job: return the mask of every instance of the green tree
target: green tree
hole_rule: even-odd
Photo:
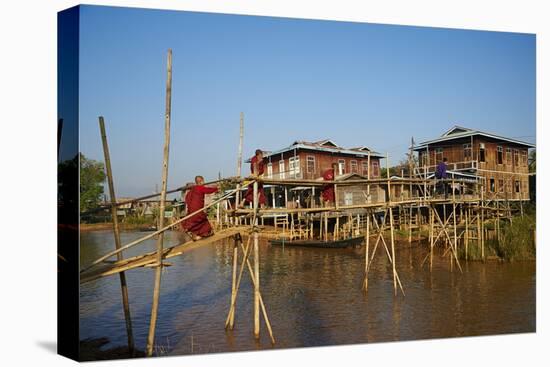
[[[99,204],[104,191],[103,183],[105,180],[104,163],[86,158],[81,152],[80,154],[80,211],[82,212],[97,207]]]
[[[529,153],[528,163],[529,167],[529,172],[532,173],[536,173],[536,150],[532,149]]]

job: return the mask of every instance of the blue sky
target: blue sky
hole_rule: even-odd
[[[169,188],[178,187],[200,173],[208,179],[236,174],[240,111],[245,113],[244,157],[251,156],[256,148],[275,151],[297,140],[313,141],[330,138],[343,147],[365,146],[390,155],[390,165],[403,159],[412,135],[417,142],[436,137],[456,124],[531,142],[535,142],[536,40],[534,35],[524,34],[262,17],[107,7],[84,6],[81,10],[80,48],[80,151],[90,158],[103,160],[97,117],[102,114],[105,118],[118,196],[133,196],[152,192],[161,179],[167,48],[173,49],[173,82]]]

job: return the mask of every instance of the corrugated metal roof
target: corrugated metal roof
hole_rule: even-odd
[[[360,149],[369,149],[365,147],[357,148],[351,148],[333,147],[316,143],[301,141],[296,141],[291,145],[282,149],[272,152],[268,155],[266,157],[272,156],[294,150],[295,149],[299,149],[319,151],[328,152],[338,154],[342,154],[353,155],[357,156],[366,157],[370,154],[371,157],[384,158],[386,157],[380,153],[371,150],[367,151]],[[330,140],[326,140],[319,143],[322,143]]]
[[[443,134],[440,138],[425,141],[414,147],[414,150],[417,151],[425,149],[428,145],[441,142],[479,135],[479,136],[483,136],[497,140],[507,141],[515,144],[522,145],[526,146],[530,148],[535,148],[534,144],[522,141],[515,139],[503,137],[498,135],[478,130],[471,129],[458,126],[455,126]]]

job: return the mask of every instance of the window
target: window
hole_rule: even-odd
[[[281,179],[285,179],[285,162],[284,160],[280,160],[279,163],[279,178]]]
[[[516,149],[515,148],[513,152],[514,156],[514,166],[517,167],[519,166],[519,151]]]
[[[344,195],[344,205],[349,206],[349,205],[353,205],[353,193],[351,192],[345,192]]]
[[[506,148],[506,164],[512,164],[512,152],[511,148]]]
[[[368,161],[362,161],[362,174],[367,177],[368,177],[369,172],[368,167],[369,169],[368,165]]]
[[[350,163],[350,169],[352,173],[358,173],[358,165],[356,160],[351,160]]]
[[[522,151],[521,152],[521,157],[522,165],[527,166],[527,152],[528,151],[524,150]]]
[[[515,182],[515,191],[516,193],[520,193],[520,182],[521,181],[517,180]]]
[[[498,191],[501,193],[505,192],[504,191],[504,181],[503,179],[499,179],[498,182]]]
[[[479,162],[485,162],[485,145],[484,143],[480,143],[479,146]]]
[[[441,162],[443,159],[443,148],[436,148],[435,151],[435,159],[437,163]]]
[[[345,174],[345,160],[341,159],[339,159],[338,162],[338,175],[342,175]]]
[[[495,180],[494,178],[490,178],[489,189],[491,192],[495,192]]]
[[[273,169],[272,164],[270,161],[267,166],[267,177],[271,179],[272,177],[273,179]]]
[[[377,162],[372,162],[373,173],[373,177],[379,177],[379,163]]]
[[[307,173],[315,173],[315,157],[313,156],[307,156],[306,160],[307,166]]]
[[[296,178],[298,178],[300,173],[300,162],[299,157],[290,157],[289,160],[289,177]]]
[[[463,144],[464,161],[470,161],[472,158],[472,148],[470,143],[466,143],[468,144]]]
[[[503,150],[502,146],[497,146],[497,163],[499,164],[503,164]]]

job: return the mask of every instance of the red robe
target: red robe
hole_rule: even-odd
[[[265,164],[264,160],[261,160],[260,163],[255,155],[251,160],[251,173],[258,176],[264,174]],[[259,205],[265,205],[266,201],[265,193],[264,192],[262,183],[258,181],[258,197]],[[249,184],[246,192],[244,196],[245,202],[249,203],[253,203],[253,197],[254,193],[253,188],[253,184]],[[257,166],[257,173],[255,170],[255,166]]]
[[[207,187],[203,185],[197,185],[192,187],[185,197],[186,206],[188,215],[203,208],[205,195],[217,192],[218,188]],[[185,231],[192,232],[194,235],[203,237],[207,236],[212,232],[212,228],[209,222],[206,214],[203,209],[191,217],[182,222],[182,227]]]
[[[328,184],[323,186],[321,194],[323,201],[330,202],[334,202],[335,200],[334,184]],[[326,181],[333,181],[334,179],[334,171],[332,168],[327,170],[323,173],[323,179]]]

